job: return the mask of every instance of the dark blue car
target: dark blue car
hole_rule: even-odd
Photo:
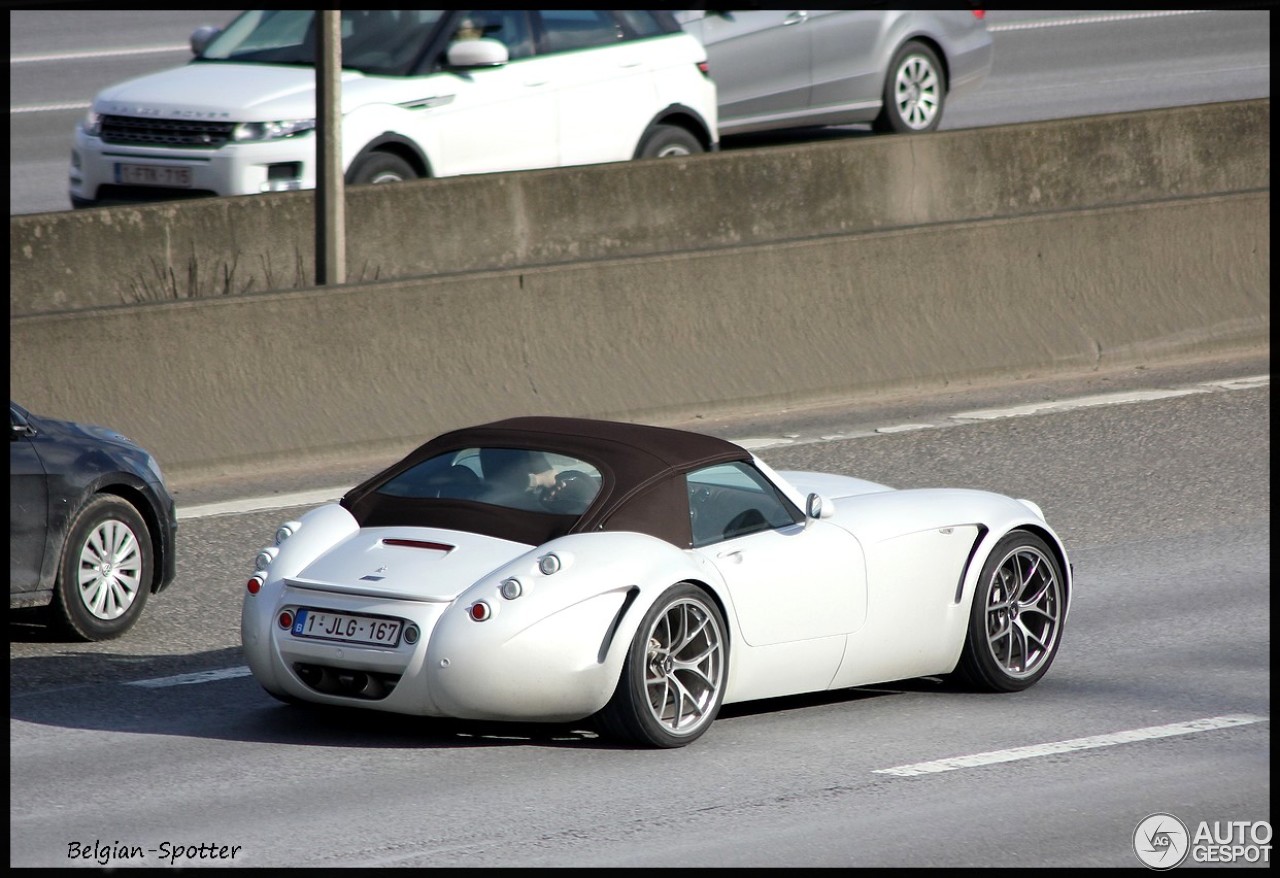
[[[112,429],[36,416],[11,401],[10,474],[11,608],[51,605],[55,622],[74,638],[95,641],[119,637],[136,623],[149,595],[163,590],[175,579],[176,508],[154,456]]]

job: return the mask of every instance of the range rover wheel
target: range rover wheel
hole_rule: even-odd
[[[390,153],[374,152],[356,161],[348,172],[346,183],[354,185],[378,183],[401,182],[418,178],[418,174],[404,159]]]

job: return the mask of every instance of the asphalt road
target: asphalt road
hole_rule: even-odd
[[[1047,12],[992,10],[986,16],[995,41],[993,71],[981,89],[948,106],[941,128],[962,128],[1270,96],[1269,10],[1180,13],[1171,11]],[[125,11],[24,9],[10,11],[11,56],[10,215],[69,209],[67,175],[73,130],[98,88],[188,61],[187,39],[196,26],[229,22],[232,11]],[[722,146],[731,149],[823,138],[870,136],[867,126],[847,126],[828,129],[726,138]]]
[[[209,515],[210,503],[257,497],[280,506],[297,490],[348,486],[367,471],[353,465],[266,480],[181,486],[178,579],[124,639],[104,644],[58,643],[31,613],[10,613],[10,866],[422,866],[497,867],[1067,866],[1137,867],[1133,833],[1148,814],[1168,812],[1194,831],[1199,821],[1270,821],[1269,350],[1246,358],[948,388],[944,393],[869,398],[822,409],[753,413],[693,426],[750,443],[774,468],[840,471],[899,487],[938,485],[992,489],[1039,502],[1071,551],[1078,590],[1057,662],[1043,681],[1019,695],[966,695],[925,680],[729,706],[702,740],[682,750],[657,751],[619,746],[578,727],[505,726],[304,710],[276,703],[246,674],[239,650],[239,607],[251,557],[299,506]],[[944,772],[918,766],[949,759]]]

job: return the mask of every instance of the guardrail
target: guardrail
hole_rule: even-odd
[[[447,186],[465,186],[498,224],[514,222],[505,209],[513,191],[596,181],[616,200],[639,180],[666,179],[676,229],[706,232],[664,253],[644,252],[669,236],[661,211],[625,222],[650,231],[640,254],[605,256],[598,236],[593,258],[344,285],[127,305],[89,306],[11,316],[11,395],[36,412],[113,425],[155,451],[174,480],[358,454],[392,456],[443,430],[492,418],[537,413],[590,415],[662,422],[750,406],[795,405],[874,390],[1140,362],[1269,344],[1269,162],[1236,152],[1231,180],[1198,149],[1206,135],[1184,127],[1194,113],[1163,112],[1053,123],[1058,143],[1073,124],[1093,132],[1094,151],[1072,165],[1080,179],[1037,152],[1003,168],[1003,189],[1027,203],[1042,183],[1056,179],[1054,207],[999,216],[959,217],[964,185],[952,176],[926,187],[918,165],[922,153],[936,155],[928,167],[973,165],[972,177],[994,180],[977,147],[997,133],[1025,140],[1040,125],[783,149],[796,163],[786,185],[742,195],[744,162],[776,162],[774,151],[572,170],[563,172],[433,181],[387,190],[388,200],[415,199]],[[881,206],[877,227],[832,232],[834,205],[844,199],[853,215],[871,178],[833,182],[830,167],[858,168],[858,156],[878,157],[920,188],[910,208]],[[786,220],[768,212],[734,220],[751,238],[733,243],[689,192],[718,193],[759,207],[775,197]],[[1158,148],[1163,161],[1146,163],[1166,189],[1131,171],[1099,183],[1100,168],[1137,164],[1137,157],[1105,163],[1099,155]],[[801,236],[800,215],[809,196],[827,232]],[[257,212],[261,202],[249,197],[211,210]],[[995,209],[1001,198],[978,188],[975,211]],[[56,276],[72,254],[65,248],[44,269]],[[768,240],[764,227],[785,225],[790,239]],[[114,211],[87,211],[81,221],[103,223]],[[1223,192],[1195,192],[1216,178]],[[1240,137],[1269,142],[1269,131]],[[819,193],[844,186],[839,198]]]
[[[1269,189],[1269,99],[935,133],[926,136],[866,137],[676,159],[418,181],[395,186],[352,187],[347,193],[348,281],[364,282],[775,242],[966,220],[1008,217],[1180,197]],[[314,192],[299,192],[10,217],[10,316],[89,307],[306,288],[314,284]]]

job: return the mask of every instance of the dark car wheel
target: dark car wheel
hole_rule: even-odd
[[[956,674],[962,682],[980,690],[1010,692],[1025,689],[1039,680],[1048,670],[1058,650],[1067,605],[1064,578],[1056,557],[1040,537],[1025,531],[1012,531],[997,544],[983,569],[972,604],[968,633]]]
[[[673,748],[688,745],[704,734],[720,710],[727,678],[727,652],[726,627],[719,609],[703,590],[683,582],[668,589],[644,617],[627,654],[615,693],[599,716],[601,727],[608,735],[658,747]]]
[[[358,160],[349,171],[346,182],[352,185],[376,183],[401,182],[419,178],[417,174],[408,162],[396,155],[382,152],[374,152]]]
[[[703,153],[704,149],[695,136],[683,128],[669,125],[659,125],[654,127],[642,141],[636,153],[636,159],[689,156]]]
[[[881,112],[872,124],[876,131],[894,133],[919,133],[935,130],[941,121],[946,95],[946,84],[942,66],[935,52],[923,43],[911,41],[903,45],[895,55],[887,74],[882,97],[883,101]]]
[[[85,503],[71,521],[56,583],[54,604],[57,619],[66,631],[79,639],[97,641],[119,637],[136,623],[148,597],[155,567],[151,539],[146,523],[132,505],[115,495],[97,495]]]

